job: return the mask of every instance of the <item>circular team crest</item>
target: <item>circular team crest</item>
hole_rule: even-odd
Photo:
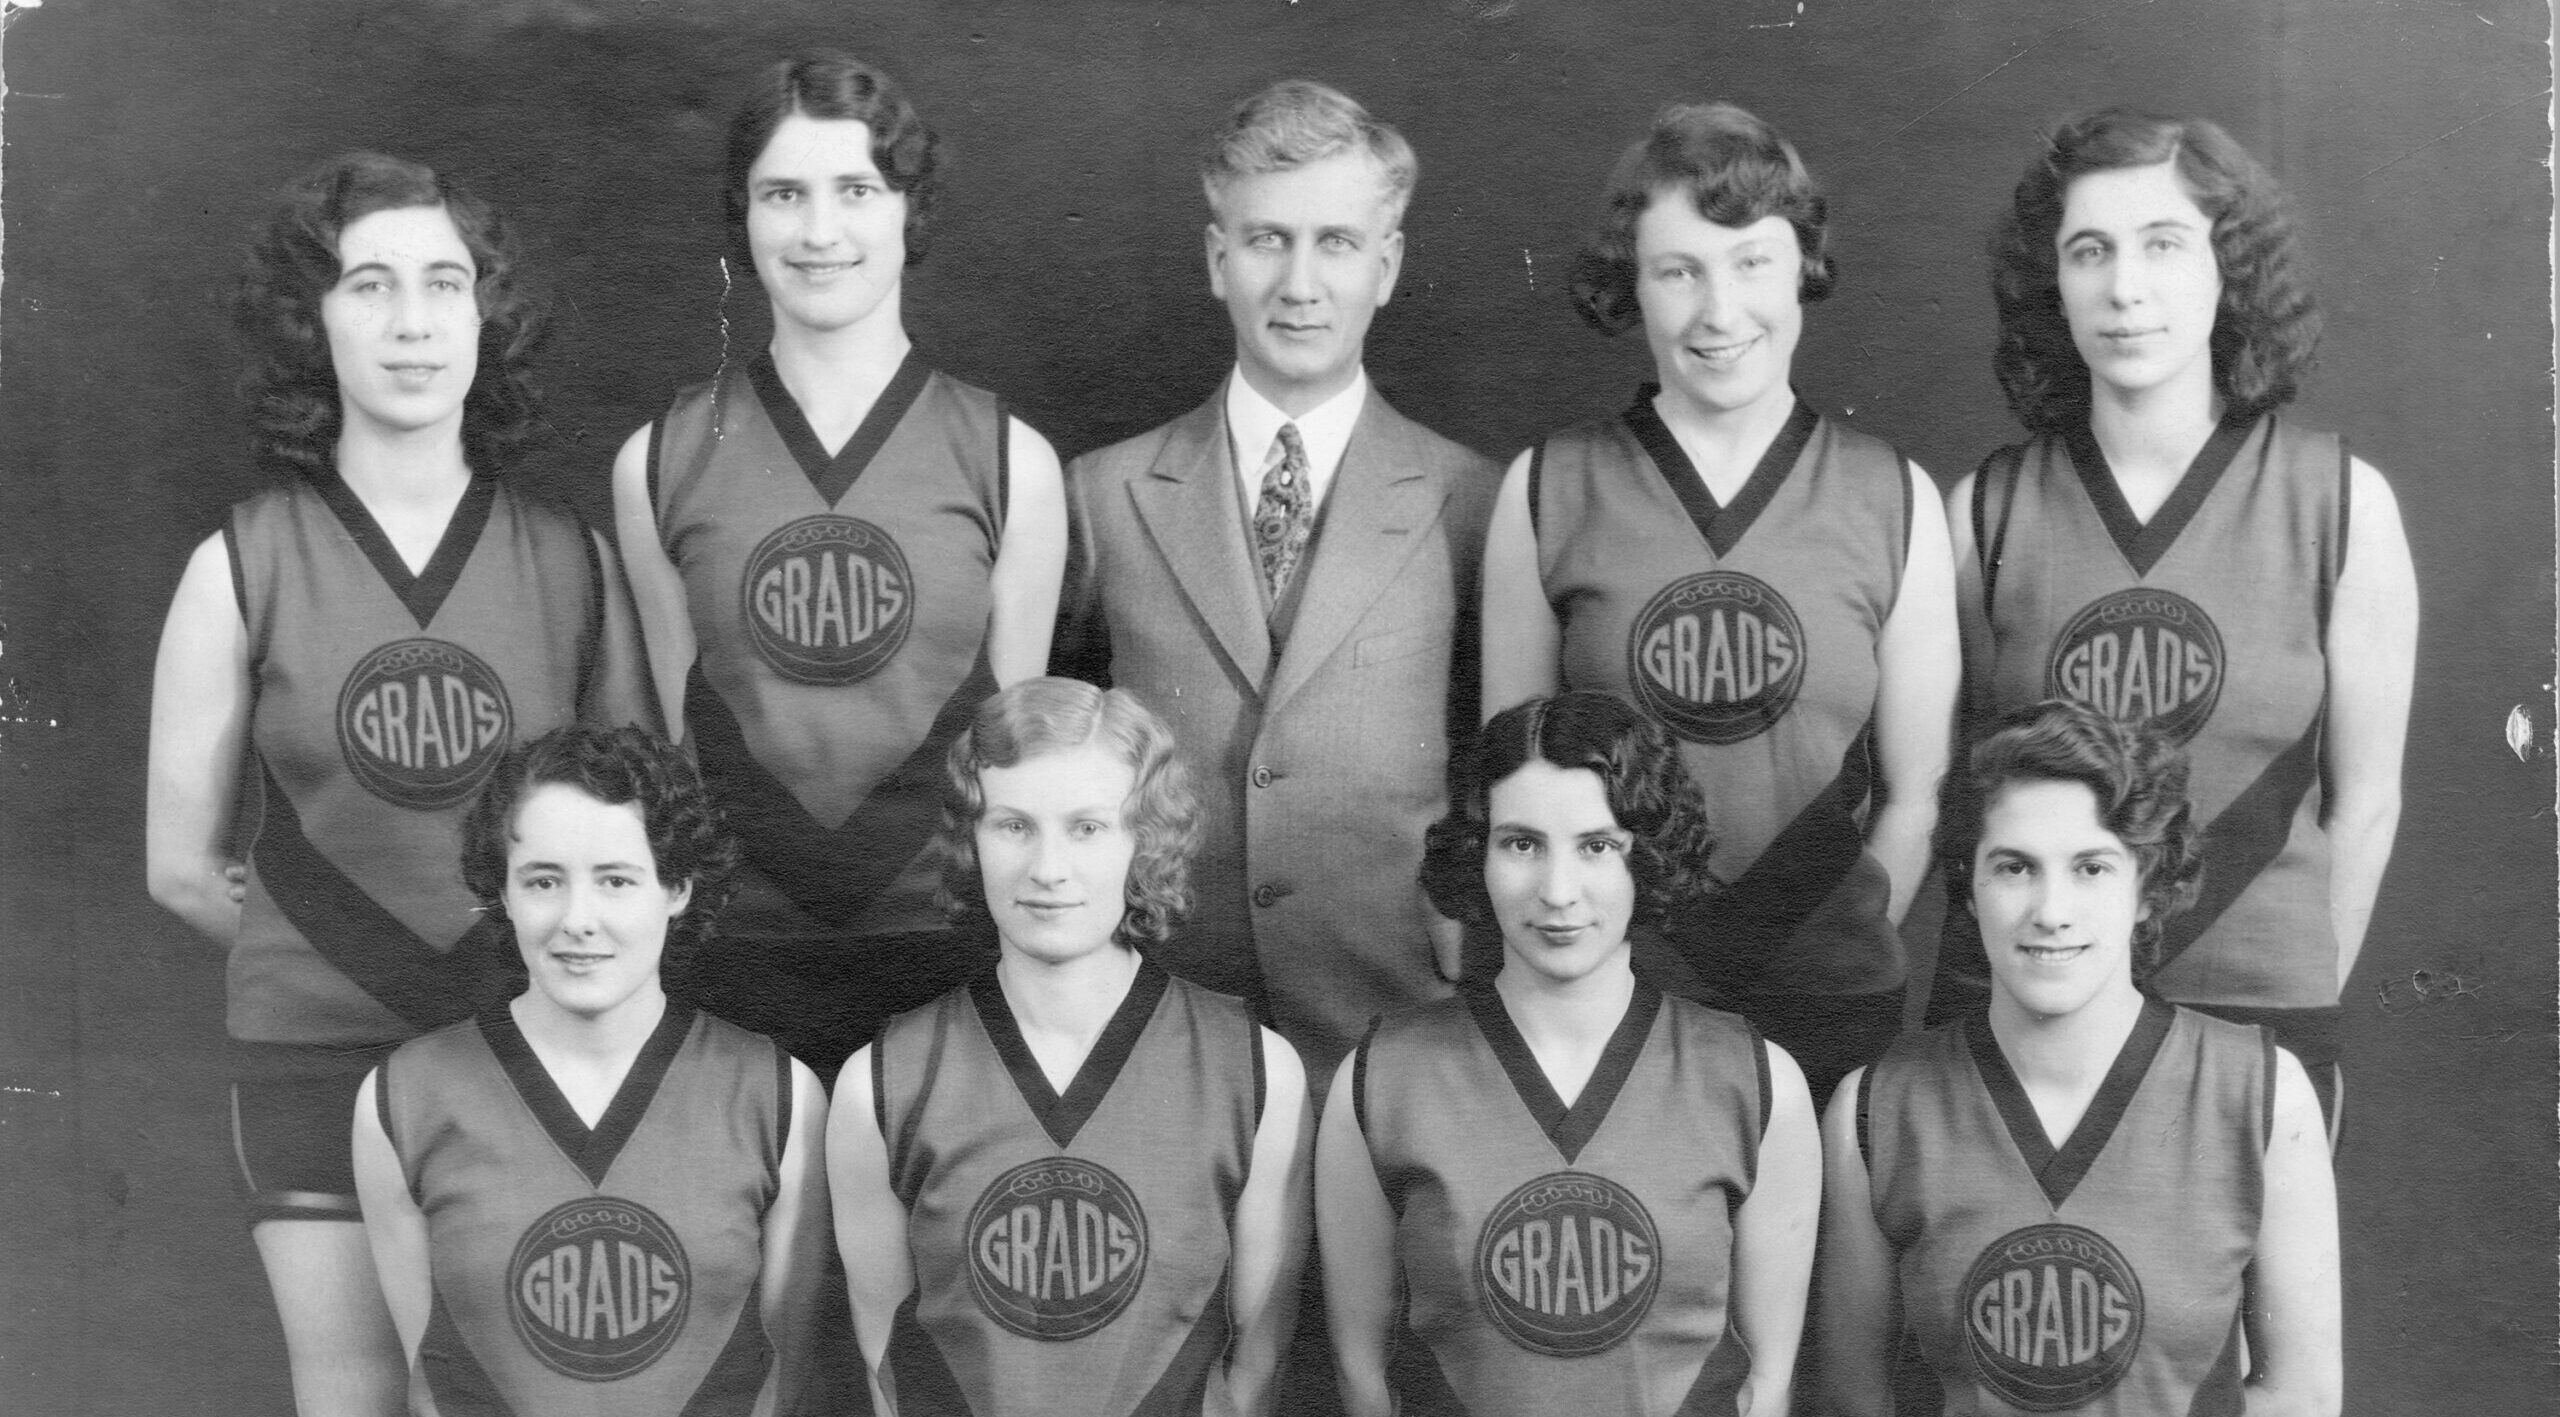
[[[1635,618],[1629,641],[1629,676],[1639,705],[1685,740],[1711,744],[1738,744],[1767,730],[1785,714],[1801,688],[1805,642],[1796,614],[1774,588],[1749,575],[1726,570],[1691,574],[1661,589]]]
[[[671,1227],[647,1207],[610,1197],[589,1197],[559,1205],[533,1224],[518,1242],[508,1269],[510,1308],[518,1337],[547,1366],[564,1377],[597,1382],[626,1378],[649,1367],[669,1348],[687,1320],[692,1279],[684,1249]]]
[[[906,559],[895,540],[880,527],[855,518],[826,514],[803,517],[768,534],[748,559],[741,585],[742,615],[751,643],[778,674],[799,683],[834,687],[859,682],[878,671],[899,652],[913,619],[913,584]]]
[[[502,680],[483,660],[462,646],[431,638],[412,638],[381,645],[363,658],[344,680],[338,704],[338,733],[343,758],[357,780],[378,797],[402,807],[425,811],[445,809],[470,798],[512,741],[512,712]]]
[[[1658,1233],[1646,1209],[1634,1195],[1608,1178],[1568,1170],[1544,1176],[1519,1187],[1494,1208],[1480,1231],[1476,1259],[1477,1287],[1493,1324],[1520,1348],[1549,1357],[1581,1357],[1605,1352],[1623,1340],[1644,1317],[1659,1287],[1661,1259]]]
[[[2148,725],[2178,742],[2189,740],[2212,714],[2224,680],[2224,645],[2217,627],[2197,604],[2168,590],[2137,588],[2115,592],[2088,604],[2071,619],[2056,638],[2048,670],[2047,695],[2082,702],[2122,722]]]
[[[2049,1412],[2078,1408],[2116,1387],[2138,1351],[2144,1323],[2144,1300],[2139,1278],[2119,1250],[2096,1232],[2064,1223],[2044,1223],[2017,1229],[1988,1245],[1969,1271],[1961,1294],[1962,1322],[1975,1365],[1985,1385],[2009,1403],[2030,1411]]]
[[[1148,1233],[1144,1214],[1132,1189],[1109,1169],[1084,1159],[1060,1156],[1014,1167],[991,1184],[971,1212],[967,1231],[973,1292],[984,1311],[1012,1333],[1037,1340],[1056,1341],[1078,1339],[1106,1327],[1130,1304],[1142,1282],[1148,1258]]]

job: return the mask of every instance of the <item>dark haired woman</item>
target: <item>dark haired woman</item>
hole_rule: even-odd
[[[1038,677],[990,698],[949,750],[939,846],[945,900],[957,919],[993,930],[1001,950],[991,973],[889,1023],[877,1041],[853,1055],[836,1084],[828,1169],[857,1332],[880,1414],[1268,1413],[1305,1247],[1309,1120],[1298,1054],[1236,1001],[1168,975],[1141,952],[1164,942],[1185,905],[1198,811],[1170,731],[1126,691]]]
[[[826,1076],[889,1014],[931,997],[974,964],[934,909],[930,839],[943,750],[986,694],[1044,669],[1066,546],[1064,500],[1055,453],[996,398],[932,370],[911,347],[902,319],[903,273],[920,256],[938,185],[939,142],[893,81],[848,56],[815,52],[779,63],[763,75],[729,127],[725,194],[731,265],[762,285],[773,317],[769,345],[680,394],[667,414],[629,438],[613,470],[617,516],[665,708],[682,726],[748,855],[725,949],[705,987],[705,1006],[774,1036]]]
[[[149,764],[147,873],[154,898],[227,950],[234,1139],[254,1237],[277,1303],[303,1414],[384,1414],[400,1407],[400,1357],[360,1228],[345,1117],[359,1080],[392,1044],[471,1012],[480,967],[498,947],[452,870],[452,833],[466,801],[510,744],[581,717],[609,722],[654,720],[634,619],[603,541],[499,476],[534,419],[527,360],[534,324],[506,230],[486,206],[416,163],[362,153],[329,160],[291,185],[255,246],[233,307],[260,453],[283,483],[240,504],[194,554],[174,594],[155,666]],[[235,852],[230,833],[244,784],[253,841]]]
[[[2341,1320],[2335,1197],[2319,1106],[2302,1065],[2265,1030],[2212,1019],[2146,994],[2165,929],[2196,892],[2198,861],[2183,758],[2158,735],[2073,702],[2050,701],[2014,712],[1972,754],[1962,869],[1988,950],[1992,984],[1988,1009],[1906,1040],[1841,1086],[1824,1121],[1828,1184],[1823,1251],[1823,1374],[1837,1413],[1889,1415],[1888,1368],[1906,1327],[1940,1384],[1945,1414],[2242,1412],[2334,1417],[2340,1406]]]
[[[508,755],[463,823],[462,876],[493,916],[511,925],[527,983],[511,1002],[403,1045],[362,1084],[354,1112],[356,1170],[372,1252],[412,1370],[412,1410],[424,1417],[519,1413],[761,1417],[793,1411],[825,1247],[824,1094],[814,1075],[772,1043],[669,998],[664,981],[681,975],[710,937],[736,856],[693,767],[678,748],[640,729],[564,728]]]
[[[2383,478],[2330,435],[2308,432],[2280,416],[2317,344],[2319,320],[2299,269],[2293,225],[2275,181],[2217,126],[2110,109],[2064,121],[2023,176],[1993,244],[2000,338],[1994,362],[2013,412],[2035,436],[1990,458],[1949,497],[1965,625],[1969,713],[1980,722],[2048,696],[2075,699],[2184,743],[2194,763],[2206,869],[2202,900],[2168,929],[2154,989],[2166,998],[2243,1022],[2266,1022],[2305,1063],[2335,1123],[2338,997],[2360,947],[2396,830],[2417,621],[2416,584],[2395,501]],[[1958,914],[1931,1014],[1945,1018],[1979,1002],[1982,953]]]
[[[1674,941],[1718,997],[1798,1057],[1819,1100],[1847,1069],[1878,1054],[1900,1025],[1905,969],[1897,928],[1926,867],[1957,682],[1957,646],[1949,550],[1930,483],[1908,458],[1800,402],[1789,381],[1805,305],[1833,288],[1824,199],[1793,148],[1765,123],[1729,103],[1667,107],[1612,174],[1602,224],[1574,277],[1581,312],[1607,334],[1642,326],[1658,376],[1621,415],[1560,433],[1513,461],[1495,510],[1484,570],[1484,707],[1488,713],[1560,689],[1603,689],[1628,699],[1677,736],[1690,772],[1719,813],[1718,893],[1670,924]]]
[[[1493,980],[1469,979],[1456,998],[1388,1015],[1337,1072],[1321,1119],[1316,1208],[1329,1320],[1350,1413],[1580,1414],[1782,1413],[1801,1332],[1821,1186],[1813,1106],[1793,1059],[1737,1017],[1659,993],[1631,970],[1628,926],[1688,907],[1704,884],[1709,841],[1703,809],[1667,734],[1611,696],[1583,691],[1513,706],[1488,724],[1450,814],[1431,831],[1424,882],[1442,913],[1501,933],[1505,963]]]

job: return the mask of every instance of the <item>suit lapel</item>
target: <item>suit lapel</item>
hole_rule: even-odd
[[[1131,483],[1130,492],[1138,513],[1177,584],[1242,678],[1260,692],[1269,667],[1270,641],[1258,571],[1245,543],[1224,423],[1222,397],[1214,394],[1208,403],[1174,424],[1149,475]]]
[[[1312,557],[1301,573],[1306,579],[1298,614],[1267,698],[1275,709],[1332,655],[1405,566],[1439,516],[1450,492],[1443,482],[1420,468],[1421,458],[1412,455],[1410,427],[1372,387],[1327,497]]]

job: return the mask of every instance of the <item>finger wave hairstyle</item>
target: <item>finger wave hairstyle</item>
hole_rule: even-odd
[[[1362,151],[1380,166],[1387,210],[1386,231],[1397,229],[1418,177],[1418,160],[1408,141],[1395,128],[1374,118],[1362,105],[1339,90],[1309,79],[1281,80],[1236,104],[1227,123],[1211,140],[1201,160],[1201,174],[1207,201],[1216,215],[1226,188],[1242,178],[1297,168],[1345,152]]]
[[[2147,916],[2134,927],[2132,973],[2139,984],[2158,968],[2163,926],[2196,899],[2203,871],[2198,832],[2187,795],[2189,763],[2183,750],[2148,728],[2122,723],[2088,706],[2064,700],[2047,700],[2006,714],[1973,749],[1959,792],[1957,837],[1964,849],[1950,857],[1962,892],[1970,894],[1974,855],[1980,844],[1985,813],[2002,790],[2015,783],[2042,781],[2078,782],[2090,788],[2100,823],[2134,854]]]
[[[723,195],[730,259],[734,270],[752,274],[754,265],[746,234],[749,173],[784,120],[795,113],[814,119],[860,121],[870,129],[872,159],[885,183],[907,199],[904,239],[906,264],[915,265],[925,254],[930,220],[940,192],[940,170],[948,155],[944,143],[923,119],[895,80],[863,61],[839,51],[810,50],[785,58],[761,73],[728,124]]]
[[[1802,259],[1798,298],[1807,303],[1824,299],[1836,285],[1837,269],[1827,245],[1827,201],[1792,145],[1756,115],[1728,102],[1669,104],[1658,113],[1647,136],[1623,151],[1604,192],[1601,220],[1577,256],[1570,289],[1577,309],[1600,332],[1615,336],[1641,322],[1636,279],[1636,226],[1657,193],[1669,188],[1686,194],[1700,216],[1726,227],[1744,227],[1769,216],[1780,216],[1793,228]]]
[[[501,759],[463,819],[461,865],[464,883],[490,914],[503,920],[508,851],[519,806],[540,786],[564,783],[606,804],[634,804],[639,808],[659,882],[671,888],[690,883],[688,906],[670,922],[660,972],[667,983],[687,985],[698,953],[713,938],[741,853],[689,756],[661,736],[641,728],[571,725],[514,747]]]
[[[423,164],[369,152],[352,152],[326,160],[287,185],[251,246],[231,300],[233,325],[248,357],[239,386],[261,458],[313,477],[331,473],[343,410],[320,306],[342,272],[338,239],[349,225],[376,212],[412,208],[439,208],[451,219],[475,265],[475,300],[480,318],[477,371],[462,408],[465,457],[476,473],[498,473],[538,427],[541,399],[530,368],[548,327],[543,307],[524,283],[517,243],[510,228],[488,204]]]
[[[2069,183],[2090,173],[2171,162],[2187,192],[2211,222],[2211,244],[2223,286],[2210,346],[2215,386],[2229,416],[2252,417],[2292,401],[2317,352],[2322,320],[2306,280],[2291,206],[2273,176],[2219,126],[2207,120],[2170,118],[2123,108],[2107,108],[2067,117],[2053,129],[2019,181],[1989,244],[1997,319],[1994,369],[2014,416],[2033,433],[2062,433],[2083,425],[2089,416],[2090,374],[2073,341],[2059,298],[2057,245]]]
[[[988,698],[947,752],[941,826],[933,843],[942,864],[938,903],[956,924],[977,925],[989,919],[974,835],[986,805],[980,774],[988,768],[1009,768],[1035,757],[1094,745],[1132,769],[1136,781],[1124,813],[1136,846],[1124,888],[1125,915],[1113,935],[1116,942],[1139,950],[1164,943],[1189,905],[1189,863],[1199,841],[1198,803],[1171,731],[1133,695],[1122,689],[1103,690],[1080,681],[1050,677],[1021,681]]]
[[[1627,863],[1636,888],[1635,923],[1659,927],[1674,909],[1701,900],[1713,887],[1705,866],[1714,842],[1705,807],[1675,744],[1661,726],[1611,694],[1578,690],[1522,703],[1500,713],[1486,725],[1459,775],[1449,812],[1427,830],[1421,880],[1436,911],[1479,928],[1498,929],[1485,884],[1490,792],[1532,760],[1599,776],[1612,817],[1635,839]]]

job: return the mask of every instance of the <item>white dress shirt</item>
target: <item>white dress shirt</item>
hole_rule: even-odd
[[[1240,371],[1232,371],[1226,385],[1225,414],[1232,453],[1248,521],[1259,501],[1264,463],[1282,425],[1295,422],[1307,457],[1312,506],[1320,508],[1342,460],[1369,390],[1364,370],[1357,369],[1350,386],[1295,420],[1251,387]]]

